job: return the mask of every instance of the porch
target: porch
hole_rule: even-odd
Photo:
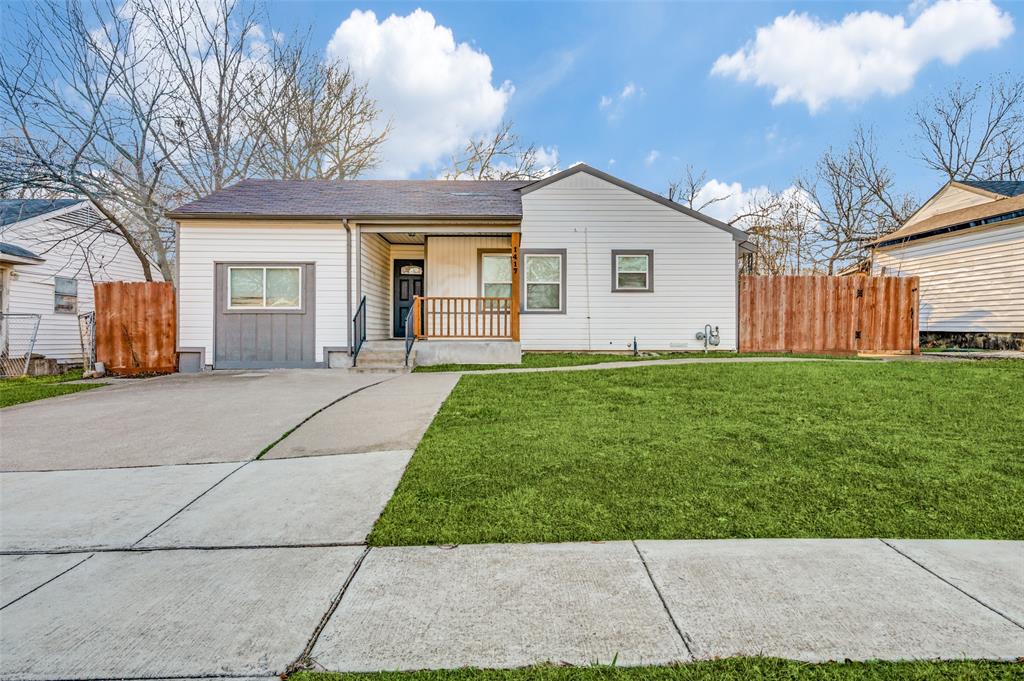
[[[386,366],[412,364],[520,362],[519,329],[520,290],[519,273],[519,223],[503,225],[453,225],[407,226],[359,224],[354,239],[353,287],[356,301],[352,322],[352,365],[367,367],[372,364]]]

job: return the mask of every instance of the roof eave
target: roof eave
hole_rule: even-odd
[[[416,214],[389,214],[377,215],[355,214],[342,215],[332,214],[317,215],[313,214],[307,215],[256,213],[202,212],[190,212],[172,211],[165,214],[167,218],[179,221],[193,219],[272,220],[307,221],[338,221],[347,220],[366,223],[375,222],[415,221],[426,222],[481,222],[479,221],[518,223],[522,220],[522,215],[438,215]]]

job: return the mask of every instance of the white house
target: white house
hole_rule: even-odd
[[[874,242],[871,261],[872,275],[920,276],[920,329],[925,339],[999,347],[1024,347],[1024,181],[967,181],[948,183],[911,216],[900,229]]]
[[[252,368],[351,365],[353,353],[391,352],[403,359],[407,332],[419,363],[519,361],[520,350],[627,351],[636,339],[639,350],[698,350],[705,346],[696,336],[708,325],[717,330],[721,349],[737,348],[737,269],[740,251],[749,249],[744,232],[588,166],[578,165],[540,181],[244,181],[175,210],[170,216],[178,222],[179,346],[182,368]]]
[[[78,315],[93,311],[93,281],[142,281],[144,277],[141,264],[123,239],[106,229],[106,223],[89,202],[78,199],[43,200],[0,200],[0,350],[7,357],[23,357],[28,350],[35,319],[23,315],[39,315],[40,323],[32,352],[65,364],[82,362]]]

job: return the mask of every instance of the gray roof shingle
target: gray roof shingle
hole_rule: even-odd
[[[521,196],[517,190],[530,182],[522,181],[360,180],[253,180],[245,180],[176,209],[168,215],[177,218],[196,216],[264,216],[310,218],[398,217],[402,216],[467,218],[474,217],[517,218],[522,216]]]
[[[0,201],[0,226],[6,225],[35,217],[80,203],[82,199],[9,199]]]
[[[0,254],[3,254],[17,257],[37,260],[42,262],[44,259],[29,250],[15,244],[0,242]]]
[[[975,180],[970,180],[966,181],[961,181],[961,184],[1009,197],[1013,197],[1024,194],[1024,181],[989,180],[985,181]]]

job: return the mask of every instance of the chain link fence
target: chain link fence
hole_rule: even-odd
[[[25,376],[28,372],[40,325],[41,315],[37,314],[12,314],[2,313],[0,317],[0,376],[7,377]]]

